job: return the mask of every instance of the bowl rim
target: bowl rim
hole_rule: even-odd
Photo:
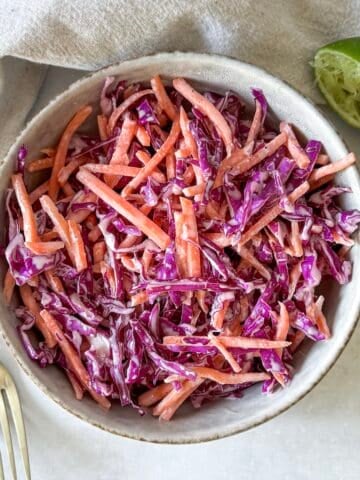
[[[272,419],[285,412],[301,400],[316,387],[332,368],[343,352],[354,332],[360,317],[360,302],[359,300],[356,315],[351,324],[348,334],[332,354],[330,360],[324,369],[320,371],[316,378],[308,384],[307,388],[298,394],[293,400],[269,414],[265,414],[257,420],[247,425],[230,429],[221,433],[196,436],[190,439],[165,439],[161,440],[154,438],[143,437],[103,425],[77,410],[67,405],[41,381],[34,375],[20,356],[6,334],[2,323],[0,320],[0,333],[10,351],[18,364],[26,375],[46,396],[67,412],[81,420],[104,431],[129,439],[157,444],[195,444],[212,441],[236,435],[256,427]],[[228,62],[249,67],[258,75],[265,75],[297,95],[301,101],[306,103],[315,113],[321,117],[343,144],[345,150],[349,151],[345,141],[332,122],[316,105],[313,101],[283,79],[272,74],[265,69],[254,64],[242,61],[234,57],[226,55],[192,52],[172,51],[174,52],[161,52],[138,57],[108,65],[87,73],[71,84],[62,92],[57,95],[34,116],[21,130],[12,143],[6,155],[0,163],[0,171],[16,153],[17,145],[22,136],[37,123],[48,110],[84,83],[97,76],[106,76],[106,72],[125,64],[130,65],[150,59],[158,59],[164,61],[169,58],[177,60],[198,57],[198,61],[216,59],[220,62]],[[360,177],[356,163],[354,171],[359,183]]]

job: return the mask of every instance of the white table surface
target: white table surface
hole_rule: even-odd
[[[222,440],[198,445],[170,446],[155,445],[123,439],[99,430],[73,417],[48,399],[22,372],[10,355],[4,342],[0,339],[0,361],[8,367],[14,377],[20,392],[28,435],[33,480],[79,480],[136,480],[196,480],[202,478],[209,480],[236,479],[263,480],[360,480],[360,331],[358,327],[342,356],[324,380],[304,399],[281,416],[253,430]],[[47,103],[53,96],[62,91],[71,83],[82,76],[83,72],[52,67],[45,72],[45,67],[39,76],[43,83],[40,94],[30,113],[29,118]],[[326,113],[332,120],[351,148],[360,155],[360,141],[359,132],[346,125],[326,108]],[[3,458],[7,456],[2,446]]]

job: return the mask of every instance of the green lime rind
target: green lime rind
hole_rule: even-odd
[[[356,128],[360,128],[360,38],[357,37],[338,41],[320,48],[316,53],[314,59],[314,68],[316,81],[320,90],[332,108],[347,122]]]

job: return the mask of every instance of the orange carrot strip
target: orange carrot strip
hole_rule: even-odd
[[[201,196],[205,191],[206,185],[203,183],[199,183],[201,184],[194,185],[183,189],[183,193],[186,197],[190,197],[195,196],[200,194]]]
[[[299,143],[293,130],[290,125],[285,122],[280,122],[280,131],[287,135],[287,147],[292,157],[293,157],[299,168],[303,169],[307,168],[310,162],[309,158]]]
[[[49,183],[49,195],[52,200],[56,200],[58,193],[59,189],[58,176],[60,171],[65,164],[65,162],[69,144],[76,130],[82,125],[92,112],[92,108],[89,106],[85,106],[78,111],[70,121],[66,127],[62,135],[59,143],[57,149],[54,161],[54,165],[52,171]]]
[[[185,184],[190,185],[191,185],[195,177],[195,175],[192,164],[191,166],[190,164],[186,169],[184,173],[183,177]]]
[[[105,115],[97,115],[97,122],[100,139],[102,141],[108,140],[106,139],[108,138],[107,131],[107,119]]]
[[[170,238],[163,230],[136,208],[115,192],[103,182],[89,172],[85,171],[79,171],[77,174],[77,179],[99,197],[127,219],[131,223],[136,226],[146,235],[157,244],[160,248],[165,249],[170,243]]]
[[[93,260],[94,264],[98,263],[104,260],[104,258],[106,251],[106,245],[104,241],[99,241],[93,245]]]
[[[70,239],[69,228],[67,222],[63,216],[58,210],[56,206],[50,197],[44,194],[40,199],[41,206],[45,212],[51,220],[53,224],[55,229],[59,235],[60,239],[64,242],[66,248],[71,259],[73,259],[73,254],[72,247]]]
[[[180,276],[183,278],[189,276],[188,272],[187,249],[187,243],[182,236],[184,220],[184,215],[181,213],[176,211],[174,212],[175,234],[175,249],[176,263],[179,269]]]
[[[98,226],[97,226],[89,233],[88,237],[91,242],[95,242],[101,237],[102,233]]]
[[[108,175],[125,176],[130,177],[134,177],[142,170],[138,167],[134,167],[121,164],[98,164],[90,163],[83,166],[83,168],[91,172],[96,173],[100,173]]]
[[[91,387],[89,375],[80,358],[76,351],[70,342],[66,337],[62,329],[54,317],[48,311],[43,309],[40,313],[41,316],[47,326],[53,333],[56,338],[58,344],[65,357],[68,366],[80,382],[84,389],[86,389],[94,399],[96,401],[105,409],[109,409],[111,405],[109,401],[104,397],[96,393]]]
[[[324,301],[324,297],[320,296],[316,301],[314,305],[315,309],[315,317],[316,323],[320,331],[324,334],[327,339],[331,337],[330,329],[329,329],[326,318],[323,313],[322,310],[322,306]]]
[[[196,278],[201,277],[202,272],[201,263],[200,248],[193,243],[198,244],[198,236],[197,221],[192,201],[183,197],[180,197],[180,201],[182,208],[184,222],[182,228],[182,239],[187,242],[186,249],[187,260],[188,266],[187,271],[189,276]]]
[[[321,179],[322,178],[332,174],[337,173],[347,168],[356,162],[356,158],[354,153],[349,153],[345,158],[337,162],[329,164],[314,170],[310,176],[309,182],[311,184]]]
[[[289,319],[289,315],[286,307],[283,303],[279,302],[280,310],[280,314],[278,317],[278,323],[277,323],[275,336],[276,340],[286,340],[288,333],[290,324]],[[277,372],[272,372],[275,379],[284,387],[286,386],[286,378],[284,374]],[[282,357],[283,349],[281,348],[276,350],[276,352],[280,358]]]
[[[80,383],[78,381],[76,377],[70,370],[66,369],[65,371],[68,378],[72,386],[74,391],[75,397],[78,400],[82,400],[84,395],[84,390]]]
[[[290,279],[289,288],[288,299],[292,298],[296,290],[297,284],[300,278],[301,274],[301,262],[297,262],[293,267],[290,273]]]
[[[33,211],[31,205],[31,201],[28,194],[21,174],[12,175],[12,183],[16,196],[21,212],[23,219],[24,224],[23,227],[25,239],[26,242],[35,242],[39,240],[37,229],[36,219]]]
[[[131,300],[131,305],[132,307],[135,306],[145,303],[148,301],[148,295],[146,291],[142,291],[132,295]]]
[[[276,152],[282,144],[286,143],[287,137],[285,133],[280,133],[280,134],[251,156],[246,156],[239,162],[233,167],[234,173],[238,174],[242,174],[249,170],[261,162],[266,158]],[[235,158],[236,152],[234,152],[234,159]],[[231,158],[230,156],[229,161],[230,163]]]
[[[71,161],[61,168],[58,174],[58,181],[61,187],[63,187],[67,182],[70,176],[81,166],[87,163],[90,159],[86,157],[81,157],[73,159]]]
[[[39,151],[47,156],[50,157],[51,157],[55,156],[56,152],[56,149],[54,148],[44,148]]]
[[[331,174],[323,177],[316,181],[311,182],[310,184],[310,188],[309,192],[311,192],[319,188],[329,182],[333,181],[335,178],[335,174]]]
[[[122,125],[121,131],[116,143],[115,147],[114,152],[110,160],[111,165],[119,164],[124,165],[128,165],[129,159],[127,153],[133,139],[136,133],[137,127],[137,122],[131,119],[129,115],[125,115],[124,121]],[[118,179],[105,175],[104,180],[111,188],[114,188],[118,181]]]
[[[147,89],[135,93],[131,95],[122,102],[112,113],[109,119],[108,124],[108,134],[111,135],[118,120],[123,113],[134,103],[144,96],[154,93],[151,89]]]
[[[194,381],[185,381],[182,386],[180,390],[174,390],[170,391],[153,410],[153,416],[160,416],[160,418],[167,421],[171,419],[175,412],[182,404],[201,384],[205,380],[199,378]]]
[[[39,284],[39,275],[35,275],[27,281],[27,285],[36,289],[38,288]]]
[[[31,250],[34,253],[38,255],[48,255],[52,254],[61,249],[64,248],[64,243],[61,241],[55,241],[51,242],[25,242],[25,246]]]
[[[330,159],[328,155],[324,154],[319,154],[316,163],[318,165],[326,165],[330,163]]]
[[[227,156],[230,156],[234,148],[231,129],[223,116],[217,108],[202,95],[198,92],[182,78],[173,79],[173,87],[193,105],[211,120],[214,124],[216,129],[223,140],[226,148]]]
[[[88,264],[86,255],[85,248],[79,225],[72,220],[68,220],[69,235],[75,261],[75,265],[78,273],[87,268]]]
[[[143,407],[149,407],[153,405],[163,399],[173,388],[171,384],[167,383],[163,383],[153,388],[142,394],[138,398],[138,404]]]
[[[216,330],[220,330],[222,329],[224,320],[228,309],[230,305],[230,301],[226,300],[223,303],[223,308],[215,313],[214,315],[213,322],[213,326]]]
[[[58,276],[53,273],[55,272],[51,269],[44,272],[45,276],[53,291],[57,293],[62,293],[64,292],[64,288],[62,283]]]
[[[166,155],[166,175],[168,180],[175,178],[176,174],[176,160],[174,155],[171,151],[170,153]]]
[[[75,191],[72,187],[67,181],[62,187],[62,189],[65,195],[68,196],[73,196],[75,195]]]
[[[31,173],[38,171],[41,171],[45,169],[52,168],[54,163],[54,157],[45,157],[47,158],[43,158],[35,160],[34,160],[27,166],[27,170]]]
[[[215,336],[211,334],[209,334],[210,342],[212,344],[217,348],[224,358],[228,363],[235,373],[239,373],[241,371],[241,367],[235,359],[231,352],[229,352],[219,339]],[[226,303],[229,304],[228,300]],[[224,305],[224,309],[225,311],[225,307]]]
[[[139,125],[137,128],[136,133],[136,137],[140,144],[147,147],[151,145],[151,140],[149,135],[146,130],[143,126]]]
[[[144,268],[145,273],[147,273],[150,267],[154,254],[149,249],[145,249],[141,260]]]
[[[165,157],[173,147],[179,135],[180,131],[179,121],[177,118],[173,123],[171,130],[166,140],[155,154],[136,177],[132,179],[124,189],[123,192],[126,195],[130,193],[135,189],[152,173],[154,169]]]
[[[155,75],[151,80],[151,86],[157,100],[161,108],[172,121],[174,121],[177,115],[177,111],[176,108],[169,98],[161,79],[159,75]]]
[[[246,142],[246,146],[248,146],[253,142],[255,141],[257,137],[260,130],[261,124],[262,110],[260,102],[257,100],[255,100],[256,108],[254,116],[250,128]]]
[[[139,150],[136,154],[137,158],[145,165],[151,160],[151,156],[148,152]],[[166,178],[164,174],[157,168],[155,168],[151,174],[151,175],[154,179],[160,183],[166,183]]]
[[[258,233],[272,221],[281,213],[283,209],[280,205],[276,205],[269,210],[253,225],[243,234],[238,245],[240,247],[244,245],[254,236]],[[304,182],[291,193],[288,197],[289,201],[293,203],[299,198],[305,194],[309,189],[309,182]]]
[[[262,264],[250,251],[250,250],[243,246],[239,248],[237,248],[237,251],[241,258],[243,258],[246,262],[257,270],[265,279],[270,280],[271,276],[271,275],[268,269],[262,265]]]
[[[291,354],[292,353],[294,353],[298,348],[302,342],[305,338],[305,335],[302,331],[298,330],[297,330],[293,338],[292,339],[292,343],[290,347]]]
[[[204,237],[208,238],[210,240],[214,243],[221,248],[223,248],[227,247],[231,245],[231,237],[226,236],[222,233],[211,232],[209,233],[204,233]]]
[[[52,348],[57,344],[55,336],[47,326],[40,314],[40,308],[34,297],[33,292],[30,286],[25,284],[19,287],[19,290],[22,301],[25,306],[35,318],[35,324],[42,334],[48,347]]]
[[[41,236],[41,240],[42,242],[46,242],[55,240],[59,238],[59,235],[57,231],[53,230],[46,232]]]
[[[9,269],[8,269],[6,273],[4,278],[3,295],[5,301],[5,305],[10,305],[14,289],[16,284],[14,279]]]
[[[204,367],[192,367],[192,369],[198,376],[202,378],[211,380],[217,383],[224,385],[234,385],[246,383],[252,383],[267,380],[271,378],[270,375],[264,372],[256,373],[243,373],[237,374],[220,372],[212,368]]]
[[[32,191],[29,195],[29,199],[31,204],[33,204],[43,195],[47,193],[49,185],[49,181],[47,180]]]
[[[283,348],[289,346],[292,342],[284,341],[274,341],[265,339],[249,337],[233,336],[227,336],[221,335],[216,337],[225,347],[230,348],[257,349],[266,349]],[[189,337],[183,336],[163,336],[163,344],[166,345],[172,344],[177,345],[189,345],[188,341]],[[202,336],[195,336],[190,339],[198,339],[203,341],[209,337]]]
[[[192,134],[189,127],[189,120],[187,115],[183,107],[181,105],[180,110],[180,128],[186,144],[191,154],[191,155],[194,159],[198,159],[198,151],[196,143]]]
[[[299,226],[298,222],[292,221],[294,222],[291,222],[291,242],[293,249],[295,258],[296,257],[302,257],[303,253],[302,241],[301,240]]]

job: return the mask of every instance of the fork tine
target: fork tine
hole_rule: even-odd
[[[0,392],[0,421],[2,429],[6,444],[12,475],[13,480],[17,479],[13,447],[12,442],[10,430],[8,417],[7,415],[5,403],[2,390]]]
[[[26,436],[21,406],[17,390],[15,384],[9,374],[6,377],[6,386],[5,390],[8,398],[10,408],[15,426],[16,434],[22,457],[25,472],[27,480],[31,480],[29,457]]]
[[[1,453],[0,451],[0,480],[4,480],[4,476],[3,465]]]

